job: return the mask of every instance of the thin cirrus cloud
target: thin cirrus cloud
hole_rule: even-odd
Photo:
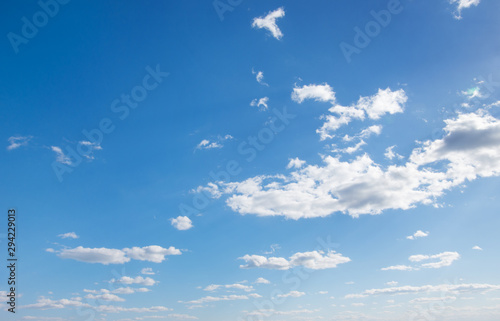
[[[33,137],[31,136],[12,136],[8,138],[9,145],[7,146],[7,150],[12,150],[20,148],[22,146],[26,146]]]
[[[270,12],[265,16],[253,18],[252,27],[258,29],[267,29],[271,33],[273,37],[279,40],[283,37],[283,33],[276,24],[276,20],[285,16],[284,8],[282,7]]]
[[[421,268],[431,268],[436,269],[452,265],[452,263],[460,258],[460,254],[456,252],[444,252],[434,255],[413,255],[408,258],[409,261],[415,263],[421,263],[415,266],[401,265],[391,266],[380,269],[383,271],[397,270],[400,271],[409,271],[418,270]],[[435,262],[427,262],[431,260],[435,260]]]
[[[214,139],[203,139],[195,148],[201,150],[220,149],[224,147],[224,142],[229,141],[227,140],[232,140],[233,138],[230,134],[223,136],[218,136]]]
[[[266,257],[258,255],[248,255],[238,258],[245,261],[246,265],[240,265],[240,268],[246,269],[253,268],[259,268],[283,270],[287,270],[297,266],[300,266],[311,269],[316,270],[335,268],[340,264],[346,263],[351,261],[350,258],[346,257],[341,254],[334,251],[329,251],[327,254],[322,251],[314,251],[310,252],[299,252],[291,256],[288,260],[281,257]]]
[[[450,1],[451,4],[455,4],[456,6],[455,18],[459,20],[462,19],[462,10],[465,9],[469,8],[473,6],[477,6],[479,5],[481,0],[450,0]]]
[[[236,284],[232,284],[222,285],[212,284],[204,288],[204,291],[209,291],[211,292],[216,291],[220,289],[231,289],[242,290],[246,292],[250,292],[256,290],[251,286],[250,286],[238,283],[234,283]]]
[[[482,177],[500,176],[500,121],[483,109],[476,112],[460,114],[453,118],[446,119],[443,138],[421,142],[404,164],[385,167],[378,164],[367,154],[345,161],[330,155],[322,155],[323,165],[310,165],[293,171],[288,175],[259,175],[240,182],[219,182],[211,186],[212,197],[217,198],[227,195],[226,203],[232,210],[241,214],[252,214],[260,216],[282,216],[293,219],[325,217],[337,212],[346,213],[354,217],[364,214],[379,214],[388,209],[408,210],[420,204],[427,205],[435,205],[437,199],[447,191],[468,181],[473,181]],[[399,105],[396,101],[388,110],[396,112]],[[401,99],[403,94],[397,94],[397,100]],[[377,115],[382,110],[377,107]],[[378,101],[372,97],[371,102]]]
[[[437,292],[446,293],[454,292],[459,293],[464,293],[479,292],[500,290],[500,285],[482,284],[443,284],[439,285],[410,286],[392,287],[366,290],[358,294],[349,294],[344,297],[347,299],[352,299],[363,298],[371,296],[386,295],[396,295],[413,294]]]
[[[192,228],[193,226],[192,221],[186,216],[179,216],[176,218],[171,219],[171,225],[178,230],[188,230]]]
[[[165,248],[155,245],[150,246],[119,249],[99,248],[85,248],[81,246],[70,249],[65,249],[58,251],[58,256],[64,259],[71,259],[82,262],[89,263],[97,263],[105,265],[112,264],[123,264],[129,262],[131,259],[156,263],[160,263],[165,260],[165,256],[172,255],[181,255],[181,251],[173,247]]]
[[[51,146],[50,148],[56,155],[56,161],[62,164],[71,165],[72,163],[70,157],[65,154],[60,147],[56,146]]]

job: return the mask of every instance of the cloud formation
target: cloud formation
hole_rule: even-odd
[[[262,29],[262,28],[266,29],[271,32],[273,37],[279,40],[283,37],[283,34],[277,25],[276,20],[285,16],[284,8],[281,7],[273,11],[269,12],[266,16],[254,18],[252,25],[253,28]]]
[[[346,263],[351,261],[349,257],[345,257],[341,254],[334,251],[329,251],[327,254],[322,251],[313,251],[309,252],[297,253],[291,256],[288,260],[281,257],[266,257],[258,255],[246,255],[238,258],[245,261],[246,265],[240,265],[240,268],[246,269],[251,268],[259,268],[283,270],[287,270],[296,266],[302,266],[310,269],[317,270],[335,268],[340,264]]]
[[[173,247],[165,248],[155,245],[151,245],[153,246],[126,248],[122,249],[96,248],[85,248],[81,246],[71,249],[69,248],[58,251],[58,256],[64,259],[71,259],[82,262],[91,263],[97,263],[105,265],[112,264],[122,264],[128,262],[132,259],[143,261],[147,261],[156,263],[160,263],[165,260],[165,256],[170,255],[180,255],[181,251]]]

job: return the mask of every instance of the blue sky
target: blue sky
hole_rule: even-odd
[[[500,3],[492,0],[385,1],[196,1],[88,2],[43,0],[39,3],[7,3],[0,12],[4,40],[0,42],[2,69],[0,96],[2,155],[0,201],[5,212],[0,238],[4,263],[7,258],[7,208],[17,208],[18,299],[16,315],[7,312],[7,269],[0,271],[1,318],[9,320],[272,320],[498,320],[500,316],[499,240],[500,132],[500,44],[498,40]]]

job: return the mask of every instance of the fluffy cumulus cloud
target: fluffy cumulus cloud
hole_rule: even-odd
[[[9,145],[7,146],[7,150],[13,150],[18,148],[22,146],[26,146],[33,137],[31,136],[12,136],[8,138]]]
[[[435,269],[444,267],[449,266],[455,261],[459,259],[460,257],[459,253],[455,252],[444,252],[434,255],[413,255],[408,258],[409,262],[418,263],[420,264],[413,266],[403,265],[389,266],[380,270],[387,271],[391,270],[408,271],[418,270],[421,268],[433,268]]]
[[[130,258],[125,255],[127,254],[123,251],[118,249],[98,248],[85,248],[81,246],[71,249],[64,249],[59,252],[58,256],[64,259],[71,259],[82,262],[91,263],[98,263],[106,265],[111,264],[122,264],[130,261]]]
[[[165,248],[155,245],[151,245],[153,246],[126,248],[122,249],[96,248],[85,248],[81,246],[71,249],[69,248],[58,251],[58,256],[64,259],[71,259],[82,262],[91,263],[98,263],[106,265],[111,264],[122,264],[128,262],[132,259],[157,263],[161,263],[167,255],[180,255],[181,251],[173,247]]]
[[[73,239],[77,239],[80,237],[74,232],[67,232],[69,233],[60,234],[57,236],[63,239],[69,238]]]
[[[268,280],[264,278],[260,277],[254,282],[257,284],[269,284],[272,283]]]
[[[333,105],[329,110],[330,114],[323,115],[324,123],[317,131],[320,136],[321,140],[323,140],[334,137],[333,133],[341,127],[346,125],[355,120],[364,120],[367,118],[374,120],[380,119],[382,115],[389,114],[402,113],[408,98],[403,89],[393,91],[389,88],[385,89],[379,89],[377,93],[371,96],[360,97],[358,101],[350,106],[344,106],[337,104],[332,101]]]
[[[420,204],[432,205],[447,191],[468,181],[472,181],[480,177],[498,176],[500,172],[500,121],[484,111],[480,110],[474,113],[460,114],[455,118],[445,120],[444,138],[420,143],[411,153],[410,157],[404,164],[385,166],[378,164],[367,154],[361,155],[352,160],[346,161],[330,155],[322,155],[323,165],[309,165],[293,171],[287,175],[263,175],[252,177],[240,182],[219,183],[210,189],[214,197],[220,197],[225,194],[230,196],[226,199],[226,204],[233,210],[242,214],[252,214],[262,216],[282,216],[292,219],[324,217],[336,212],[346,213],[354,217],[364,214],[379,214],[386,210],[392,209],[407,210]],[[394,112],[398,110],[397,104],[388,109]],[[403,97],[404,93],[399,93],[397,97]],[[381,108],[375,108],[378,115]]]
[[[480,247],[476,245],[477,246],[475,246],[471,249],[480,251],[484,250]]]
[[[160,263],[165,260],[165,256],[170,255],[181,255],[181,251],[173,247],[165,248],[156,245],[141,247],[126,248],[122,250],[131,258],[136,260],[147,261],[156,263]]]
[[[187,230],[193,227],[192,221],[186,216],[179,216],[176,218],[171,219],[171,223],[176,229],[181,230]]]
[[[283,37],[283,34],[277,25],[276,20],[285,16],[284,8],[282,7],[270,12],[266,16],[258,17],[253,19],[252,27],[259,29],[266,29],[271,33],[273,37],[279,40]]]
[[[240,268],[261,268],[283,270],[287,270],[296,266],[302,266],[310,269],[317,270],[335,268],[340,264],[350,262],[350,258],[346,257],[339,253],[332,251],[325,253],[322,251],[314,251],[310,252],[297,253],[291,256],[288,260],[280,257],[266,257],[258,255],[246,255],[238,258],[245,261],[246,265],[240,265]]]
[[[84,297],[91,300],[113,301],[111,302],[122,302],[126,300],[114,294],[106,293],[103,294],[96,295],[92,294],[89,294]]]
[[[301,161],[298,157],[294,159],[289,159],[289,162],[287,166],[287,169],[295,168],[296,169],[300,168],[305,165],[306,162],[302,160]]]
[[[291,95],[292,100],[300,104],[306,99],[310,99],[321,102],[329,102],[334,103],[336,99],[335,97],[335,93],[330,85],[323,83],[325,84],[317,85],[313,84],[307,85],[300,87],[295,86]]]
[[[420,230],[411,235],[406,237],[406,238],[410,240],[414,240],[418,238],[420,238],[427,237],[429,234],[429,232],[424,232]]]
[[[465,9],[469,8],[473,6],[477,6],[479,5],[481,0],[450,0],[450,3],[456,5],[456,9],[455,16],[456,19],[462,19],[462,10]]]
[[[286,298],[290,297],[297,298],[305,295],[305,293],[303,292],[295,291],[291,291],[291,292],[284,294],[278,294],[277,297],[280,298]]]

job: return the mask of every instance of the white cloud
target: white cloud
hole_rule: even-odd
[[[386,285],[390,286],[394,286],[398,285],[398,282],[396,281],[389,281],[391,282],[387,282]],[[393,301],[392,303],[394,303]]]
[[[71,259],[82,262],[91,263],[98,263],[106,265],[111,264],[122,264],[130,261],[130,257],[126,257],[125,253],[121,250],[116,249],[100,248],[85,248],[81,246],[71,249],[64,249],[59,252],[58,256],[64,259]]]
[[[396,91],[393,91],[389,88],[384,90],[380,89],[374,96],[360,97],[356,104],[349,106],[342,106],[338,104],[334,104],[329,110],[330,114],[321,116],[325,121],[320,129],[316,130],[320,135],[321,140],[333,137],[333,133],[340,127],[349,124],[353,119],[363,120],[367,117],[373,120],[378,120],[382,115],[389,114],[402,113],[404,105],[408,99],[404,90],[400,89]]]
[[[455,18],[458,19],[462,19],[462,18],[461,14],[463,9],[466,9],[471,7],[472,6],[478,6],[481,0],[450,0],[451,5],[452,4],[456,4],[457,8],[456,9]]]
[[[31,136],[12,136],[8,138],[9,145],[7,146],[7,150],[13,150],[18,148],[22,146],[26,146],[33,137]]]
[[[420,238],[427,237],[429,234],[429,232],[424,232],[420,230],[419,230],[412,235],[405,237],[410,240],[414,240],[418,238]]]
[[[301,168],[306,162],[302,160],[301,161],[298,157],[294,159],[289,159],[289,162],[287,166],[287,169],[295,168],[296,169]]]
[[[264,278],[260,277],[253,283],[260,284],[269,284],[272,283],[268,280]]]
[[[147,261],[156,263],[160,263],[165,260],[165,256],[170,255],[181,255],[181,251],[173,247],[165,248],[155,245],[143,247],[142,248],[138,247],[128,248],[122,250],[131,258],[136,260]]]
[[[299,87],[295,86],[291,95],[292,100],[300,104],[307,99],[313,99],[316,101],[325,102],[329,102],[334,103],[336,99],[335,97],[335,93],[330,85],[323,83],[325,84],[317,85],[312,84]]]
[[[414,270],[414,268],[410,266],[404,265],[397,265],[395,266],[391,266],[380,269],[383,271],[395,270],[400,271],[410,271]]]
[[[94,154],[93,154],[95,150],[102,150],[102,148],[99,144],[93,143],[89,141],[81,141],[80,140],[79,145],[85,146],[85,148],[87,149],[83,150],[83,156],[90,160],[93,160],[94,158]]]
[[[252,101],[250,104],[250,106],[255,107],[257,107],[262,111],[268,110],[268,104],[269,98],[267,97],[262,97],[264,98],[256,99],[252,100]]]
[[[126,248],[122,250],[117,249],[99,248],[85,248],[81,246],[71,249],[64,249],[58,252],[58,256],[64,259],[71,259],[82,262],[91,263],[98,263],[106,265],[111,264],[122,264],[128,262],[132,259],[157,263],[162,262],[165,258],[166,255],[180,255],[181,251],[173,247],[165,248],[155,245],[151,245],[153,246]]]
[[[272,257],[268,258],[263,256],[255,255],[246,255],[240,258],[246,262],[245,266],[240,264],[240,268],[262,268],[271,269],[286,270],[296,266],[302,266],[307,268],[316,270],[333,268],[337,267],[337,265],[350,262],[350,258],[342,256],[342,254],[331,251],[325,254],[323,251],[313,251],[311,252],[297,253],[291,256],[289,260],[279,257]]]
[[[70,158],[64,154],[64,153],[60,147],[56,146],[50,146],[51,150],[56,153],[56,161],[63,164],[70,165],[72,164],[72,162]]]
[[[95,295],[106,294],[132,294],[137,292],[138,293],[149,292],[150,290],[146,288],[137,288],[125,287],[121,287],[111,291],[106,289],[94,290],[92,290],[84,289],[83,292],[88,293]],[[127,277],[124,280],[128,281],[133,280],[132,278]],[[120,282],[113,279],[112,282],[115,283],[120,283]],[[152,283],[148,280],[149,281],[144,281],[145,279],[141,280],[146,283]]]
[[[269,87],[269,85],[268,84],[264,82],[264,75],[262,71],[257,71],[257,72],[252,69],[252,74],[255,74],[256,76],[256,81],[260,84]]]
[[[385,271],[391,270],[408,271],[418,270],[421,268],[440,268],[444,267],[449,266],[455,261],[459,259],[460,257],[459,253],[455,252],[445,252],[434,255],[413,255],[409,257],[409,262],[419,262],[431,260],[437,260],[436,262],[422,263],[418,266],[413,267],[405,265],[399,265],[383,268],[380,270]]]
[[[394,152],[395,145],[388,147],[384,155],[387,159],[391,160],[395,158],[399,159],[403,159],[404,157]]]
[[[181,230],[187,230],[193,227],[192,221],[186,216],[179,216],[176,218],[171,219],[171,223],[176,229]]]
[[[21,308],[30,309],[40,309],[44,310],[49,309],[60,309],[67,308],[86,307],[90,307],[90,305],[86,303],[81,302],[81,300],[71,299],[67,299],[53,300],[46,298],[42,296],[38,298],[36,303],[27,305],[21,306]]]
[[[168,314],[167,317],[170,318],[184,320],[198,320],[198,318],[197,317],[185,314]]]
[[[305,295],[305,293],[303,292],[295,291],[291,291],[291,292],[284,294],[278,294],[277,297],[280,298],[285,298],[290,297],[297,298]]]
[[[374,289],[366,290],[359,294],[350,294],[345,296],[345,298],[361,298],[376,295],[393,295],[414,294],[431,292],[452,293],[458,293],[481,292],[487,291],[500,290],[500,285],[480,284],[459,284],[455,285],[451,284],[443,284],[439,285],[410,286],[393,287],[378,289]]]
[[[214,302],[223,301],[243,300],[247,300],[250,298],[246,295],[226,295],[218,297],[208,296],[207,296],[197,300],[188,301],[183,303],[192,304],[201,304]]]
[[[223,136],[217,136],[217,138],[213,140],[204,139],[197,145],[196,149],[206,149],[204,150],[211,149],[219,149],[223,147],[225,141],[231,140],[234,138],[230,135],[227,135]]]
[[[141,274],[148,275],[155,275],[155,272],[153,272],[152,268],[144,268],[141,270]]]
[[[88,294],[85,298],[93,300],[114,301],[112,302],[122,302],[126,300],[122,298],[117,296],[118,295],[107,293],[106,293],[98,295]]]
[[[156,284],[157,282],[153,279],[149,277],[143,278],[145,277],[140,276],[134,277],[136,278],[125,276],[124,276],[119,279],[114,279],[110,280],[110,283],[117,283],[124,284],[128,285],[135,284],[146,286],[152,286]]]
[[[459,253],[455,252],[445,252],[430,256],[426,255],[414,255],[409,257],[410,262],[418,262],[436,259],[440,260],[437,262],[425,263],[420,266],[426,268],[440,268],[444,267],[449,266],[455,261],[459,259],[460,257]]]
[[[343,138],[344,141],[351,141],[355,139],[359,139],[368,138],[374,134],[379,136],[381,132],[383,127],[380,125],[373,125],[369,127],[364,129],[358,134],[354,136],[345,135]]]
[[[242,290],[246,292],[250,292],[255,290],[254,289],[253,286],[248,286],[243,284],[237,283],[233,284],[223,285],[219,285],[213,284],[208,286],[203,290],[206,291],[210,291],[212,292],[222,288],[229,289],[233,289]]]
[[[259,29],[264,28],[271,32],[272,36],[277,39],[282,39],[283,35],[276,23],[276,20],[285,16],[284,8],[282,7],[270,12],[264,17],[259,17],[253,19],[252,27]]]
[[[445,120],[444,138],[420,143],[420,147],[414,149],[405,164],[384,167],[376,163],[366,154],[349,161],[341,161],[338,157],[322,156],[323,165],[309,165],[291,172],[287,175],[254,176],[241,182],[218,183],[218,198],[223,194],[229,194],[226,204],[234,211],[244,214],[254,214],[260,216],[283,216],[292,219],[324,217],[336,212],[347,213],[354,217],[364,214],[379,214],[388,209],[408,210],[420,204],[431,205],[447,191],[468,181],[472,181],[480,177],[500,176],[500,121],[483,111],[459,115],[455,118]]]
[[[73,239],[77,239],[80,237],[74,232],[70,232],[68,233],[60,234],[57,236],[64,239],[69,238]]]
[[[476,245],[477,246],[475,246],[471,249],[476,250],[482,251],[483,249],[480,247]]]

